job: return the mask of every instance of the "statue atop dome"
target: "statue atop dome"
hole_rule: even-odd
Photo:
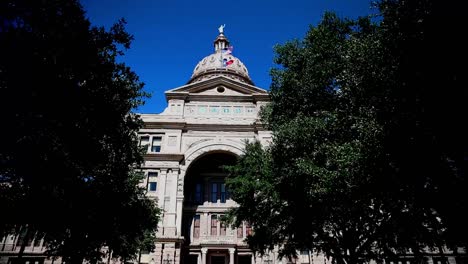
[[[249,84],[253,85],[253,83],[244,64],[232,54],[232,47],[227,37],[223,34],[226,25],[222,23],[218,28],[219,33],[213,43],[214,45],[214,52],[204,58],[196,65],[192,75],[188,83],[193,83],[221,76]]]
[[[218,29],[219,33],[222,34],[224,33],[225,24],[221,25]]]

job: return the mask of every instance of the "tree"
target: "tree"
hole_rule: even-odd
[[[137,141],[136,133],[142,122],[131,110],[142,104],[144,99],[143,84],[129,67],[116,61],[130,45],[132,38],[124,29],[125,21],[121,20],[109,29],[91,27],[82,7],[77,0],[58,0],[46,1],[23,0],[19,1],[1,1],[0,8],[0,99],[2,121],[6,126],[2,130],[0,160],[0,236],[10,232],[17,232],[20,226],[26,231],[24,241],[44,233],[50,254],[62,256],[66,262],[81,263],[83,259],[95,262],[105,255],[102,247],[107,246],[114,257],[131,258],[142,248],[151,248],[154,243],[148,243],[156,230],[159,214],[159,210],[153,202],[145,197],[143,189],[137,186],[143,177],[137,170],[143,159]]]
[[[336,263],[357,263],[363,260],[386,258],[411,249],[419,259],[425,247],[466,245],[466,218],[454,216],[466,210],[467,200],[462,190],[467,188],[466,171],[466,139],[461,136],[466,131],[459,122],[466,113],[461,102],[467,99],[461,86],[462,76],[457,68],[459,56],[445,57],[441,51],[448,52],[448,44],[435,38],[436,32],[450,25],[455,32],[458,24],[437,20],[447,9],[423,0],[417,1],[383,1],[379,3],[380,18],[341,19],[328,12],[319,24],[310,28],[304,40],[290,42],[276,48],[276,62],[282,67],[272,70],[271,103],[263,112],[262,120],[274,135],[272,145],[263,150],[259,143],[247,144],[246,152],[230,170],[231,174],[227,183],[233,198],[240,206],[231,210],[229,220],[236,225],[244,221],[251,222],[255,232],[248,240],[249,245],[262,253],[276,245],[281,245],[281,253],[288,256],[295,255],[296,250],[308,249],[324,253]],[[430,58],[443,58],[449,67],[443,68]],[[439,112],[441,102],[449,106]],[[448,53],[457,53],[462,50],[455,48]],[[451,87],[449,92],[440,89],[447,86]],[[451,40],[459,35],[447,35]]]

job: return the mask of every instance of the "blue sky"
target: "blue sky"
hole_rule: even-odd
[[[161,113],[166,106],[164,91],[184,85],[189,79],[196,64],[202,59],[213,52],[213,41],[218,33],[218,27],[222,24],[226,25],[224,32],[234,47],[233,54],[245,64],[255,85],[268,90],[270,85],[269,71],[273,66],[273,46],[295,38],[302,39],[310,26],[318,23],[325,11],[335,11],[339,16],[353,18],[375,12],[371,9],[369,0],[250,0],[219,1],[185,0],[81,0],[91,24],[108,28],[120,18],[125,18],[127,22],[127,30],[135,38],[130,48],[121,59],[137,73],[145,84],[145,90],[151,93],[152,97],[146,100],[145,105],[135,110],[140,113]]]

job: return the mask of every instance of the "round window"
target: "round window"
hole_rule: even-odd
[[[217,90],[218,93],[224,93],[225,89],[224,87],[218,87]]]

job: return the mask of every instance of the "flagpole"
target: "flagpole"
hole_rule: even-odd
[[[218,48],[220,49],[218,49],[220,53],[220,60],[221,68],[224,68],[223,61],[222,52],[221,45],[221,41],[219,44],[220,46]],[[221,31],[220,34],[223,34]],[[224,28],[223,29],[224,31]]]

